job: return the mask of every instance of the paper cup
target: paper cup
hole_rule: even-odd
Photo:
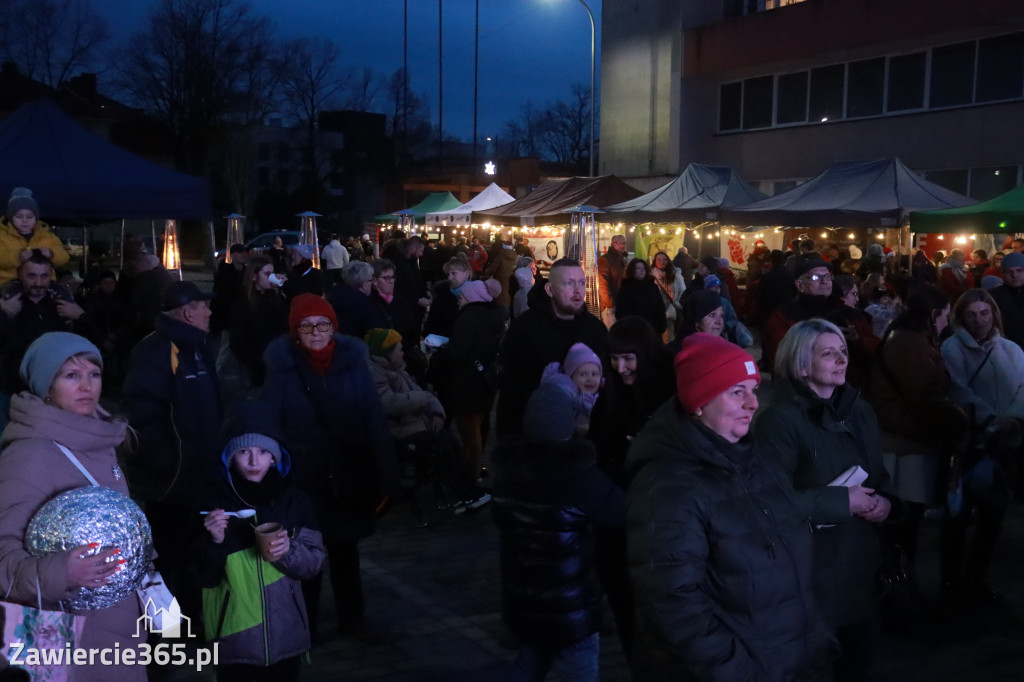
[[[283,528],[280,523],[265,523],[255,527],[255,531],[256,541],[259,552],[263,559],[269,562],[274,560],[270,553],[271,543],[276,539]]]

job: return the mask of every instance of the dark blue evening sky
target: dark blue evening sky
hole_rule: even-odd
[[[479,111],[478,132],[481,138],[502,133],[506,122],[516,116],[524,103],[531,100],[538,106],[557,99],[568,100],[571,83],[578,82],[589,88],[590,68],[590,24],[580,0],[480,0]],[[249,0],[254,11],[272,17],[283,39],[305,36],[328,36],[341,48],[343,64],[366,65],[385,75],[402,66],[403,0]],[[444,130],[464,139],[471,138],[473,125],[473,58],[475,0],[443,0]],[[434,123],[438,117],[438,0],[409,0],[408,62],[413,90],[427,98]],[[95,0],[94,5],[108,21],[116,41],[141,28],[155,0]],[[599,79],[601,0],[587,0],[597,23],[597,63]]]

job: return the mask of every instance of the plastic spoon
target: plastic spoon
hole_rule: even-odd
[[[251,509],[244,509],[236,512],[230,511],[224,512],[227,516],[231,516],[236,517],[242,519],[246,519],[255,516],[257,510]],[[202,515],[206,515],[212,512],[207,511],[201,511],[200,514]]]

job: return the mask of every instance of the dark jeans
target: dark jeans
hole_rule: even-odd
[[[299,679],[301,662],[301,656],[296,656],[279,661],[269,666],[259,666],[243,664],[228,664],[216,666],[216,678],[218,682],[291,682]]]
[[[343,628],[364,622],[364,602],[360,571],[360,563],[357,540],[325,543],[331,582],[339,627]],[[316,636],[319,622],[319,608],[323,573],[302,583],[303,595],[307,611],[311,636]]]
[[[834,682],[867,682],[872,679],[871,671],[873,667],[874,654],[879,635],[879,624],[874,621],[865,623],[851,624],[837,628],[836,637],[841,647],[841,653],[840,658],[833,662]]]
[[[157,501],[144,502],[144,511],[151,528],[154,547],[157,557],[154,562],[157,570],[161,573],[169,590],[179,603],[182,613],[192,619],[193,632],[201,636],[196,627],[202,620],[201,591],[194,581],[190,566],[192,558],[192,546],[196,539],[194,532],[195,527],[188,516],[196,511],[189,507]]]

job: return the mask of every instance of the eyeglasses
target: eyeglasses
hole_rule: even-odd
[[[814,282],[824,281],[825,282],[832,282],[834,277],[830,274],[819,275],[815,274],[806,276],[805,279]]]
[[[323,321],[315,324],[307,323],[299,324],[297,328],[300,334],[307,335],[311,334],[315,328],[317,332],[330,332],[334,324],[328,321]]]
[[[380,276],[375,279],[377,279],[387,281],[393,281],[397,278],[393,275],[388,275],[390,276]]]

